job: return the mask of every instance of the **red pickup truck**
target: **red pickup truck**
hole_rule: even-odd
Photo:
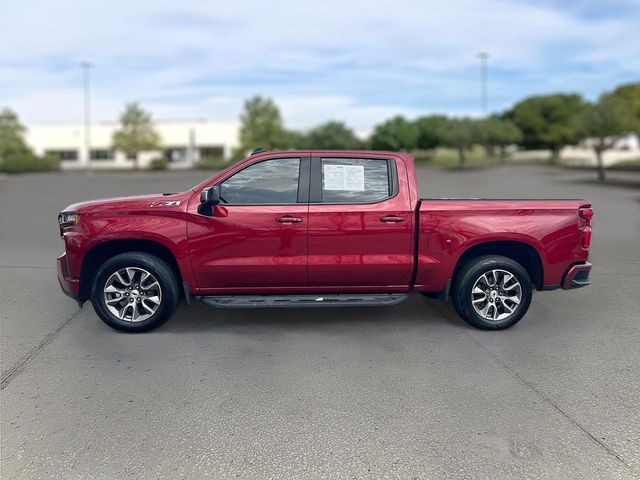
[[[528,310],[533,290],[570,289],[588,285],[591,265],[587,264],[593,212],[589,201],[577,200],[419,199],[413,157],[404,153],[357,151],[306,151],[258,152],[187,191],[85,202],[69,206],[57,217],[66,252],[58,257],[58,275],[63,290],[81,303],[90,298],[97,315],[112,328],[128,331],[145,331],[160,326],[172,316],[182,295],[189,305],[196,299],[221,308],[353,306],[395,305],[414,291],[446,301],[450,296],[457,313],[475,328],[502,329],[517,323]]]

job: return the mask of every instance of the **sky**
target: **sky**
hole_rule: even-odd
[[[411,117],[434,113],[476,116],[480,114],[480,51],[488,52],[488,104],[490,112],[500,112],[526,96],[559,92],[578,92],[590,100],[622,83],[640,80],[640,0],[575,1],[549,0],[427,0],[325,1],[285,0],[256,1],[152,0],[20,0],[1,0],[0,31],[0,107],[11,107],[27,125],[81,123],[83,116],[82,61],[91,61],[91,116],[96,122],[116,120],[126,102],[138,101],[158,119],[207,119],[213,121],[237,121],[245,99],[257,94],[273,98],[280,107],[287,127],[305,129],[329,120],[342,120],[361,133],[395,114]]]

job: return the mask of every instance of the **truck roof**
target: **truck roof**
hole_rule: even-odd
[[[324,149],[322,150],[281,150],[261,151],[249,156],[258,158],[258,157],[282,154],[291,155],[308,155],[313,154],[320,155],[324,154],[331,155],[357,155],[368,156],[372,155],[379,156],[392,156],[399,157],[413,164],[415,158],[407,152],[399,152],[376,150],[342,150]]]
[[[290,156],[303,155],[330,155],[361,156],[365,157],[370,156],[381,157],[388,156],[399,157],[408,165],[410,169],[415,169],[413,156],[405,152],[380,151],[376,150],[333,150],[329,149],[321,150],[276,150],[264,151],[261,149],[257,148],[249,156],[230,165],[194,187],[191,190],[195,191],[209,184],[211,179],[219,176],[223,173],[233,168],[237,165],[244,162],[248,159],[259,159],[263,157],[270,157],[282,155]]]

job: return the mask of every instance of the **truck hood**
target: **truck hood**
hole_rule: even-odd
[[[134,211],[164,209],[175,209],[185,211],[189,197],[194,193],[189,191],[180,193],[170,193],[111,198],[76,203],[66,207],[63,211],[68,212],[87,213],[123,211],[129,212]]]

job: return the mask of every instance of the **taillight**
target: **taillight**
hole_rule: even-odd
[[[583,249],[588,250],[590,246],[591,236],[591,229],[592,228],[588,227],[583,230],[582,247]]]
[[[589,207],[580,207],[578,213],[580,218],[581,218],[585,221],[585,225],[582,229],[583,236],[582,237],[582,249],[588,250],[590,246],[591,236],[591,222],[593,215],[593,209]]]
[[[591,226],[591,220],[593,216],[593,209],[589,207],[581,207],[579,210],[579,217],[584,219],[586,222],[587,226]]]

